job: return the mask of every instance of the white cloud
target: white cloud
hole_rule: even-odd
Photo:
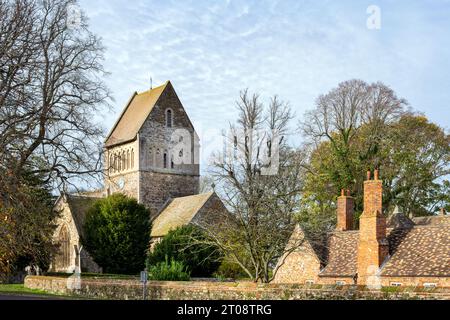
[[[378,2],[382,12],[382,28],[375,31],[366,29],[366,4],[362,2],[310,1],[143,1],[130,3],[124,0],[104,1],[81,0],[82,7],[90,17],[92,30],[101,36],[107,48],[106,67],[112,74],[108,82],[116,98],[115,112],[106,118],[107,126],[111,125],[133,91],[147,90],[151,75],[154,86],[170,78],[194,123],[206,129],[225,128],[235,114],[233,107],[240,90],[247,87],[262,94],[265,99],[274,94],[279,94],[282,99],[289,100],[299,117],[307,109],[313,107],[314,99],[321,93],[325,93],[339,82],[351,78],[361,78],[368,81],[383,81],[390,85],[419,109],[426,111],[431,118],[444,126],[450,126],[448,112],[450,76],[445,70],[449,68],[450,42],[448,34],[450,24],[444,13],[450,9],[449,3],[436,1],[421,5],[412,5],[408,2]],[[442,117],[441,112],[447,112],[447,117]]]

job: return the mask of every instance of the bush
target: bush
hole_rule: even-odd
[[[249,277],[247,273],[236,263],[234,262],[229,258],[224,258],[221,263],[214,275],[215,275],[216,278],[221,279],[225,279],[229,278],[236,279],[242,279],[247,278]]]
[[[169,281],[186,281],[190,280],[190,276],[189,272],[182,262],[177,261],[172,258],[169,264],[168,259],[166,255],[166,259],[164,262],[160,262],[155,265],[151,266],[148,270],[148,277],[150,280]]]
[[[144,268],[146,252],[150,237],[150,224],[149,220],[150,214],[148,210],[134,199],[121,194],[114,194],[106,198],[97,201],[88,211],[84,227],[85,231],[85,237],[83,243],[87,250],[106,273],[135,274]]]
[[[153,251],[148,254],[147,261],[147,268],[165,261],[167,255],[169,261],[173,259],[182,263],[187,269],[193,277],[210,277],[219,267],[222,256],[217,248],[209,245],[198,243],[198,240],[204,240],[205,236],[202,231],[191,225],[181,227],[169,232],[162,240],[162,241],[155,246]]]

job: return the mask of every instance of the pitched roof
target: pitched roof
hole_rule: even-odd
[[[105,146],[108,147],[133,140],[136,136],[145,121],[154,107],[157,103],[160,96],[170,82],[168,80],[165,84],[144,92],[140,93],[135,92],[124,109],[105,140]]]
[[[327,242],[328,252],[326,267],[320,272],[320,276],[343,276],[347,277],[354,276],[357,271],[357,250],[359,238],[359,231],[337,231],[330,234]]]
[[[414,217],[413,222],[423,223],[419,225],[410,225],[411,220],[398,216],[391,220],[393,228],[387,228],[387,238],[389,245],[389,252],[390,256],[381,269],[381,276],[450,276],[450,216],[424,217],[418,220]],[[354,276],[357,272],[357,254],[359,238],[359,230],[353,231],[337,231],[329,234],[327,244],[327,258],[325,268],[320,272],[319,276]]]
[[[65,195],[65,198],[69,206],[72,216],[79,235],[82,239],[84,236],[84,228],[83,228],[87,212],[94,202],[101,198],[95,197],[91,197],[75,195]]]
[[[406,230],[398,230],[391,233],[398,235],[388,242],[393,246],[393,253],[382,269],[381,276],[450,276],[450,229],[449,225],[442,225],[440,226],[434,225],[432,226],[416,226],[408,231]]]
[[[211,197],[215,192],[210,192],[208,193],[195,195],[175,198],[170,201],[169,203],[153,221],[151,233],[151,237],[161,237],[166,235],[169,231],[190,223],[199,211]]]
[[[445,225],[450,226],[450,216],[448,215],[437,215],[433,216],[416,217],[412,218],[413,222],[417,225]]]

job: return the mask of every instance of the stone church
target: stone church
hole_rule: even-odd
[[[56,221],[57,227],[54,234],[54,242],[59,245],[58,254],[54,257],[50,270],[60,272],[72,272],[79,266],[82,271],[101,272],[100,268],[86,251],[82,249],[83,225],[86,213],[92,203],[98,199],[119,192],[135,198],[150,209],[153,222],[152,241],[156,242],[172,229],[199,219],[204,215],[213,215],[211,208],[227,211],[215,192],[199,195],[199,138],[171,83],[168,80],[165,84],[141,93],[134,93],[115,123],[106,138],[104,146],[104,188],[98,191],[75,194],[62,194],[56,202],[55,209],[62,213]]]

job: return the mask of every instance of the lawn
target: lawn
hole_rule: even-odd
[[[68,296],[60,295],[49,293],[43,290],[26,288],[23,284],[0,284],[0,294],[21,295],[34,295],[52,297],[70,297]]]

